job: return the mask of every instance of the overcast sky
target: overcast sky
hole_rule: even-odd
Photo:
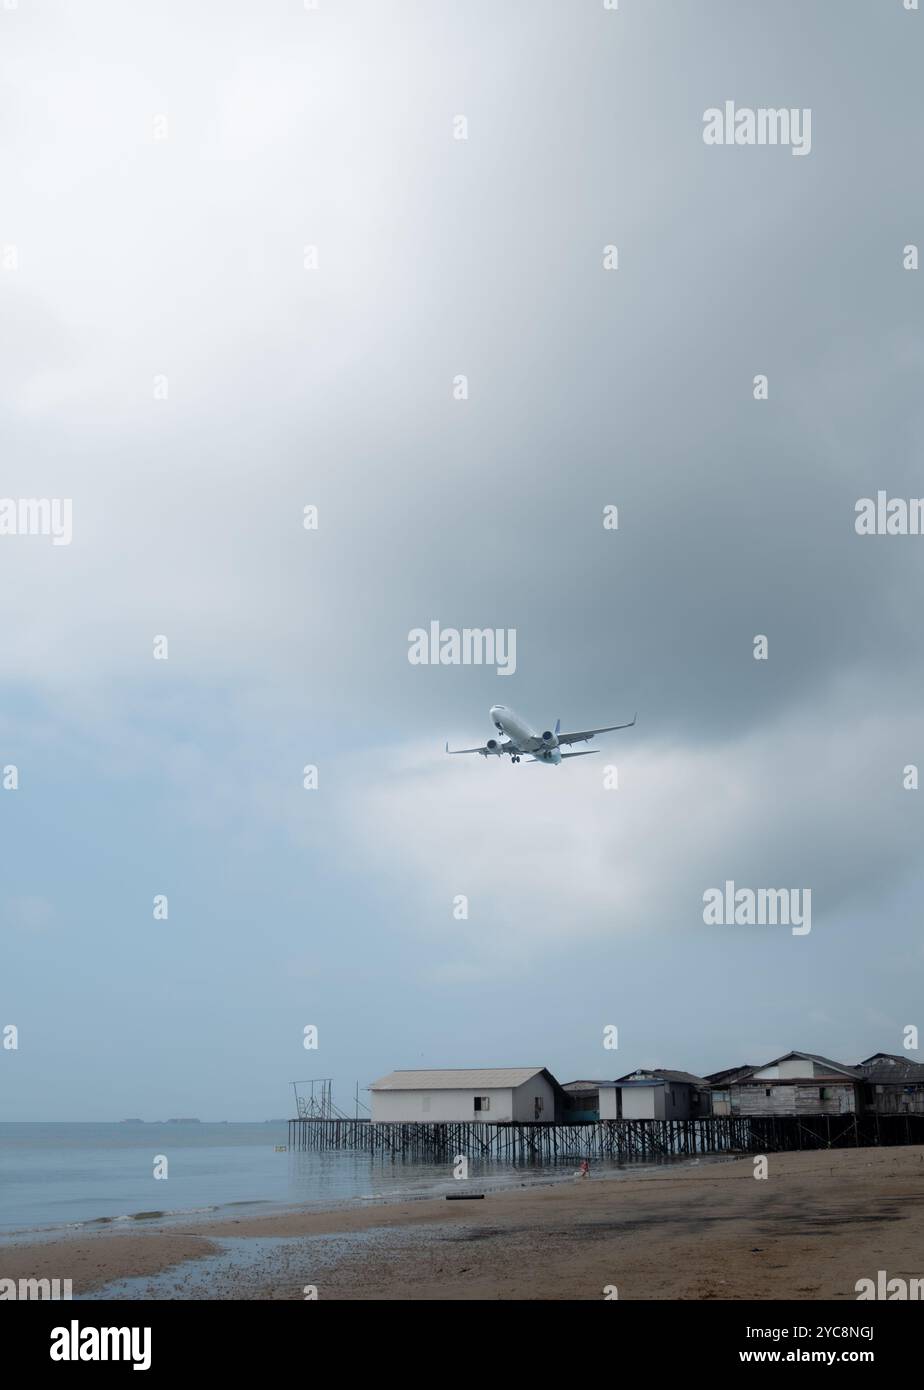
[[[331,1076],[339,1102],[393,1067],[546,1065],[563,1081],[658,1065],[704,1072],[801,1048],[853,1062],[877,1050],[901,1052],[903,1027],[922,1018],[922,796],[902,786],[905,765],[924,764],[921,536],[858,537],[857,498],[924,496],[924,283],[902,265],[905,245],[924,242],[923,17],[896,0],[624,0],[611,12],[598,0],[337,0],[134,4],[24,0],[0,13],[0,247],[16,249],[0,276],[0,497],[73,498],[73,542],[0,536],[0,765],[19,768],[19,790],[0,790],[0,1024],[19,1027],[19,1049],[0,1051],[0,1111],[16,1119],[263,1118],[289,1113],[289,1080]],[[443,754],[484,740],[492,702],[514,705],[539,730],[640,721],[591,756],[554,769]],[[703,922],[703,892],[725,883],[812,890],[811,933]],[[430,625],[515,628],[517,671],[408,663],[408,631]],[[812,109],[812,150],[703,144],[704,110],[736,106]],[[304,765],[318,765],[318,790],[302,788]],[[320,1028],[318,1051],[301,1047],[307,1024]],[[156,894],[168,895],[169,920],[153,920]],[[603,528],[604,506],[619,506],[619,530]],[[608,1024],[619,1027],[619,1052],[602,1048]],[[153,660],[155,636],[169,637],[169,660]],[[767,374],[770,399],[754,400],[755,375]]]

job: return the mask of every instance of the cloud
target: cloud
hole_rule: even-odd
[[[552,0],[406,6],[402,21],[376,0],[264,13],[249,0],[139,7],[97,0],[90,6],[29,7],[3,29],[3,227],[20,267],[0,274],[0,414],[4,495],[73,498],[74,543],[0,537],[1,757],[21,768],[21,790],[0,798],[11,876],[3,918],[35,933],[54,922],[41,903],[70,903],[55,945],[74,959],[31,977],[55,1037],[78,1005],[101,1019],[120,1006],[119,972],[147,939],[129,932],[124,956],[105,942],[163,878],[185,921],[194,1026],[219,929],[226,991],[275,1001],[288,972],[308,995],[316,958],[330,1006],[346,1017],[369,980],[368,1013],[399,998],[370,1051],[402,1046],[401,1031],[454,1029],[459,1046],[508,1051],[504,1031],[533,1025],[556,1054],[581,1038],[586,1003],[675,1066],[712,1030],[716,1062],[788,1047],[813,1010],[843,1029],[912,1016],[920,961],[920,794],[901,790],[901,769],[921,756],[921,538],[857,538],[852,525],[858,496],[917,495],[924,434],[919,297],[899,253],[924,221],[924,183],[895,176],[919,165],[916,53],[901,22],[868,23],[857,5],[836,29],[798,0],[779,0],[775,27],[754,6],[729,6],[722,44],[710,43],[697,6],[637,6],[626,16]],[[445,735],[473,742],[497,697],[545,725],[642,721],[559,771],[442,756]],[[724,98],[731,71],[740,102],[809,100],[818,116],[812,156],[703,147],[701,111]],[[723,883],[813,888],[812,935],[745,938],[702,924],[702,891]],[[407,632],[430,623],[517,629],[517,674],[408,666]],[[176,961],[167,953],[144,968],[150,996],[176,1001]],[[529,970],[529,996],[492,1011],[492,981],[509,997]],[[752,400],[754,373],[769,373],[770,400]],[[751,660],[754,634],[769,635],[770,661]],[[302,790],[302,766],[320,766],[320,790]],[[601,269],[604,245],[619,245],[619,272]],[[469,116],[470,140],[452,140],[454,114]],[[132,1095],[136,1060],[127,1046],[120,1063]],[[469,376],[469,400],[451,399],[455,374]],[[303,530],[304,505],[319,506],[319,530]],[[619,766],[619,791],[600,785],[608,762]],[[47,1090],[21,1073],[29,1107]],[[151,658],[159,633],[169,636],[170,661]],[[471,899],[467,922],[451,915],[457,893]],[[603,531],[607,503],[619,506],[619,530]],[[153,400],[154,374],[169,378],[169,399]],[[305,270],[304,246],[318,245],[319,270]]]
[[[0,905],[0,925],[32,932],[42,932],[52,924],[55,918],[55,910],[53,904],[47,899],[37,896],[21,896],[8,899]]]
[[[463,960],[448,960],[443,963],[423,968],[420,982],[436,986],[463,986],[483,983],[491,977],[488,964],[478,964]]]
[[[836,233],[844,255],[863,255],[864,275],[845,302],[841,257],[811,254],[787,229],[829,218],[829,184],[814,177],[793,184],[791,163],[711,159],[685,95],[690,67],[659,67],[662,101],[652,103],[639,51],[683,53],[686,30],[655,14],[625,46],[602,50],[583,21],[550,4],[539,23],[490,20],[492,58],[472,61],[470,22],[450,13],[396,33],[385,12],[366,4],[360,22],[290,9],[270,32],[247,5],[222,25],[171,8],[127,22],[118,5],[97,4],[77,21],[54,15],[68,42],[52,64],[42,25],[10,37],[7,205],[23,268],[0,279],[0,405],[5,493],[74,497],[73,545],[0,544],[0,604],[6,673],[41,688],[121,687],[153,674],[149,649],[155,632],[171,636],[171,678],[249,688],[310,681],[314,715],[364,718],[371,672],[381,721],[405,736],[431,703],[461,714],[474,691],[466,679],[409,683],[404,634],[417,624],[518,627],[518,685],[571,702],[642,697],[668,736],[723,740],[727,725],[758,725],[837,673],[867,669],[921,676],[914,596],[922,562],[906,545],[864,545],[852,532],[854,498],[912,478],[924,437],[924,410],[915,391],[921,333],[892,310],[898,274],[882,247],[882,211],[872,199]],[[549,107],[547,52],[567,41],[569,81],[555,77],[555,137],[538,147],[534,117]],[[774,660],[755,686],[747,653],[754,632],[769,633]],[[756,361],[772,370],[767,409],[749,399],[749,372]],[[627,252],[616,277],[600,270],[601,246],[617,234]],[[450,119],[461,99],[473,114],[471,141],[452,141]],[[460,369],[471,375],[471,400],[454,404],[449,383]],[[719,62],[699,45],[695,71],[704,90]],[[838,82],[813,72],[820,102],[839,97]],[[620,531],[602,531],[602,505],[620,505]],[[301,529],[304,504],[320,505],[320,531]],[[304,244],[320,245],[320,271],[303,269]],[[153,375],[170,378],[169,400],[152,401]],[[752,21],[742,18],[734,36],[751,53]],[[152,139],[158,112],[170,117],[168,139]]]
[[[663,952],[677,933],[709,942],[717,931],[743,930],[703,926],[702,893],[733,878],[739,886],[812,888],[814,933],[836,932],[840,916],[849,910],[874,915],[917,867],[917,793],[901,790],[901,771],[924,731],[918,712],[899,708],[858,719],[856,690],[831,691],[824,706],[801,707],[761,728],[701,747],[644,736],[644,726],[607,740],[598,756],[556,768],[479,758],[446,760],[430,745],[408,744],[351,776],[337,808],[344,836],[382,876],[417,904],[404,929],[412,936],[430,936],[439,923],[448,946],[464,944],[470,969],[487,960],[513,968],[522,950],[563,954],[599,938],[654,938]],[[454,895],[469,897],[469,920],[452,920]],[[618,767],[619,790],[604,790],[603,770],[612,763]]]

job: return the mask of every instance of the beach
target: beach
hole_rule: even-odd
[[[924,1146],[768,1155],[768,1178],[756,1179],[753,1155],[719,1163],[701,1162],[627,1178],[594,1177],[487,1194],[483,1200],[427,1200],[186,1221],[122,1231],[101,1230],[10,1242],[0,1248],[0,1278],[71,1278],[75,1297],[415,1300],[498,1299],[580,1300],[587,1299],[786,1300],[857,1299],[856,1282],[882,1271],[907,1279],[924,1276]]]

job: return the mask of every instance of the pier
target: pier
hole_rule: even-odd
[[[560,1159],[602,1158],[641,1159],[723,1153],[764,1153],[800,1150],[924,1143],[924,1115],[847,1114],[839,1116],[733,1116],[680,1120],[619,1120],[569,1124],[460,1122],[451,1123],[372,1122],[364,1119],[303,1117],[289,1120],[289,1148],[296,1151],[343,1150],[366,1152],[377,1157],[445,1161],[459,1155],[518,1163],[554,1163]]]

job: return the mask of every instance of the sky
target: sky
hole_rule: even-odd
[[[340,1106],[392,1068],[545,1065],[563,1082],[659,1065],[703,1073],[800,1049],[848,1062],[903,1049],[903,1028],[922,1025],[922,801],[903,771],[924,761],[921,536],[856,534],[857,499],[922,496],[924,288],[904,249],[924,241],[920,88],[924,17],[897,0],[622,0],[614,11],[598,0],[395,0],[208,0],[200,5],[22,0],[0,17],[0,498],[72,498],[72,541],[0,534],[0,768],[16,767],[19,787],[0,790],[0,1038],[1,1118],[27,1120],[258,1119],[291,1113],[290,1081],[330,1076]],[[492,703],[512,704],[536,730],[639,722],[600,741],[598,755],[549,768],[443,753],[485,740]],[[410,664],[408,633],[431,624],[516,630],[516,670]],[[703,893],[723,884],[812,891],[812,930],[703,921]],[[812,110],[812,149],[703,143],[705,111],[736,107]]]

